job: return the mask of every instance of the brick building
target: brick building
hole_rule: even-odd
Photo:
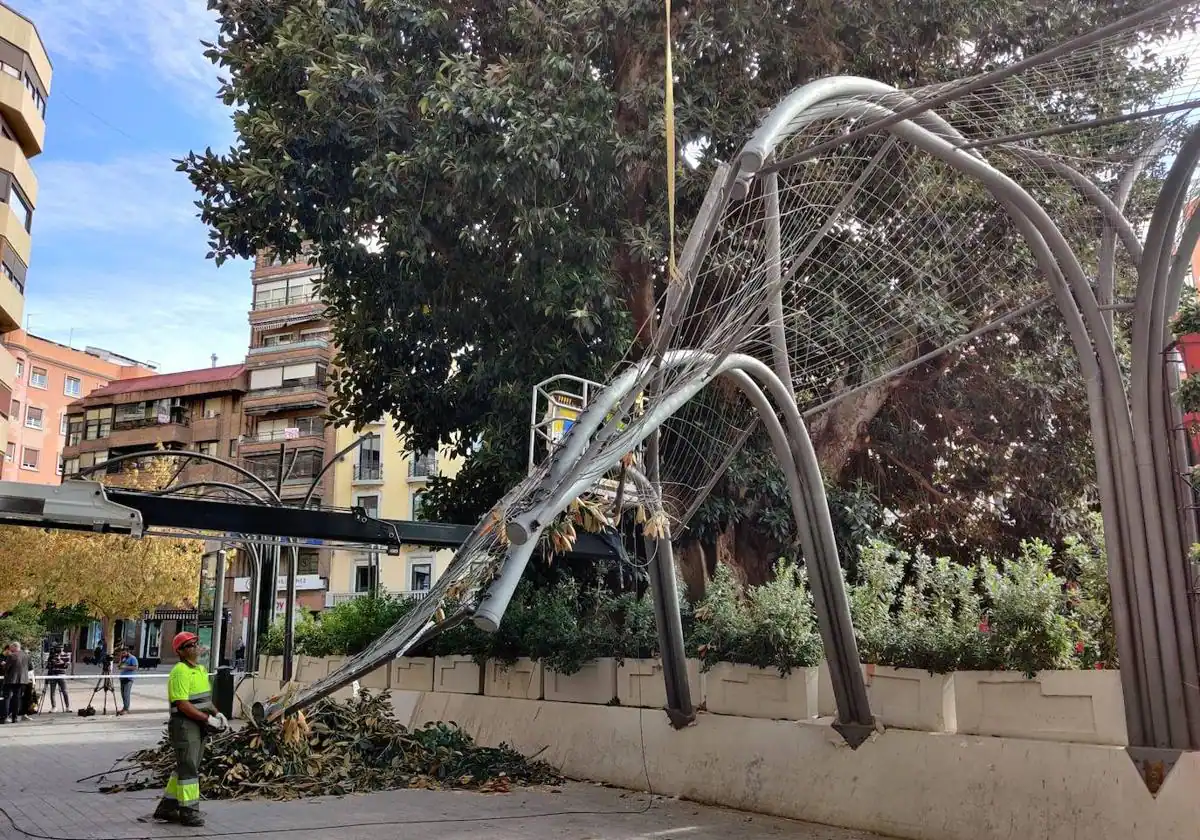
[[[6,450],[1,476],[3,480],[47,484],[58,484],[62,473],[62,455],[66,442],[68,405],[111,382],[156,374],[153,367],[99,348],[76,349],[17,330],[3,336],[3,346],[15,359],[15,374],[8,411],[11,419]]]
[[[236,454],[243,421],[241,399],[246,390],[246,371],[242,364],[127,379],[110,383],[69,404],[66,417],[67,439],[64,451],[64,472],[69,476],[119,455],[154,450],[160,445],[167,450],[193,450],[226,458]],[[185,466],[181,480],[230,479],[229,471],[217,465],[196,461]]]

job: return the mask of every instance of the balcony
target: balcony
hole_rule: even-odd
[[[268,346],[250,347],[247,353],[248,358],[260,357],[308,350],[328,351],[330,347],[330,341],[323,339],[308,339]],[[322,357],[327,354],[321,353]]]
[[[252,311],[258,311],[270,309],[276,309],[288,306],[304,304],[315,302],[320,302],[319,296],[313,293],[273,297],[265,300],[252,302]]]
[[[326,408],[329,404],[329,397],[326,388],[326,378],[322,376],[286,381],[282,386],[248,391],[243,399],[243,412],[248,415],[260,415],[280,411],[310,408]]]
[[[354,483],[362,484],[379,483],[383,483],[383,470],[381,464],[354,464],[352,479]]]
[[[136,448],[153,448],[159,443],[185,445],[193,443],[193,432],[187,422],[158,423],[153,421],[122,421],[113,425],[107,436],[88,440],[70,438],[64,451],[64,457],[73,457],[83,453],[109,449]]]
[[[40,109],[22,80],[5,73],[0,73],[0,113],[11,127],[24,153],[29,157],[35,156],[43,151],[46,127],[45,119]]]
[[[325,592],[325,607],[330,608],[360,598],[369,596],[369,592],[364,591],[360,592]],[[394,598],[412,600],[422,600],[428,596],[428,590],[391,592],[386,590],[381,590],[379,595]]]

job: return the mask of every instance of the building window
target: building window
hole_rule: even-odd
[[[62,456],[60,452],[56,460],[56,474],[60,476],[64,475],[64,462]]]
[[[294,332],[286,332],[277,334],[264,336],[262,342],[262,347],[273,347],[293,343],[297,340],[297,334]]]
[[[21,413],[21,402],[14,398],[11,403],[9,416],[15,419],[19,420]]]
[[[31,367],[30,382],[31,387],[42,389],[46,389],[48,385],[48,374],[46,368]]]
[[[21,464],[22,468],[32,470],[38,470],[40,451],[27,447],[23,447],[22,452],[22,459]]]
[[[43,409],[32,406],[27,406],[26,411],[25,425],[27,428],[41,430],[43,427]]]
[[[63,466],[64,475],[73,476],[78,474],[80,467],[80,459],[77,458],[64,459]]]
[[[409,591],[414,592],[426,592],[431,588],[432,580],[432,563],[428,561],[414,561],[410,563],[408,587]]]
[[[197,451],[201,454],[213,456],[218,456],[218,445],[219,441],[202,441],[197,443]]]
[[[359,561],[354,570],[354,592],[359,593],[365,593],[377,588],[377,565],[369,561]]]
[[[22,380],[24,376],[24,360],[20,359],[16,359],[16,380]]]
[[[365,437],[358,450],[358,462],[355,466],[354,473],[354,479],[360,481],[377,481],[382,480],[381,449],[381,439],[379,435],[372,434]]]
[[[437,454],[436,450],[432,450],[420,456],[413,455],[410,461],[410,478],[422,479],[437,475]]]
[[[66,376],[64,380],[64,395],[69,396],[78,397],[82,395],[82,383],[80,378],[70,376]]]
[[[237,439],[231,439],[229,445],[229,458],[232,459],[236,458],[237,452]]]
[[[24,76],[24,84],[40,114],[44,119],[46,110],[46,100],[31,76],[27,72]]]
[[[202,409],[204,419],[213,419],[222,416],[222,400],[219,398],[208,398],[204,400]]]
[[[33,210],[14,180],[10,181],[10,190],[8,200],[12,210],[16,215],[27,232],[31,230],[31,225]]]
[[[24,291],[24,283],[7,262],[0,261],[0,270],[23,295]]]
[[[6,446],[5,458],[7,462],[12,462],[15,458],[15,450],[16,444],[12,442],[8,442]]]
[[[67,417],[64,413],[60,413],[60,425],[59,434],[65,437],[68,432],[68,428]]]
[[[108,438],[112,427],[113,408],[109,406],[104,408],[90,409],[86,412],[85,418],[84,439],[93,440]]]
[[[84,427],[84,415],[70,415],[66,417],[67,437],[67,446],[74,446],[78,445],[82,439]]]
[[[414,491],[411,495],[411,514],[410,519],[416,521],[422,519],[422,513],[424,490]]]
[[[315,575],[319,573],[319,554],[317,550],[311,549],[300,549],[297,558],[297,575]]]
[[[356,506],[361,507],[367,516],[375,519],[379,518],[379,495],[364,495],[357,497]]]

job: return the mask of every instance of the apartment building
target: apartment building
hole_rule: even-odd
[[[271,485],[278,485],[285,501],[298,502],[304,498],[334,447],[334,429],[326,420],[329,405],[328,374],[333,353],[331,329],[324,318],[325,305],[314,294],[313,281],[320,271],[304,262],[283,264],[264,256],[258,259],[252,272],[253,298],[249,316],[251,336],[245,364],[249,385],[242,404],[247,424],[237,454],[240,464]],[[325,475],[312,493],[311,504],[329,504],[333,475]]]
[[[63,454],[65,475],[70,476],[120,455],[153,451],[159,447],[170,450],[190,450],[226,458],[236,454],[243,425],[242,400],[247,390],[247,374],[243,364],[118,380],[96,390],[67,406],[66,424],[67,438]],[[195,461],[186,466],[180,478],[184,481],[212,480],[231,481],[231,471],[217,464]],[[121,471],[119,464],[108,471]]]
[[[28,161],[44,150],[46,104],[49,96],[52,67],[34,23],[5,5],[0,4],[0,173],[0,200],[8,206],[0,212],[0,293],[0,337],[18,330],[22,322],[27,271],[30,264],[32,222],[38,200],[38,182]],[[10,427],[20,425],[24,418],[10,416],[14,387],[17,380],[17,361],[7,347],[0,343],[0,444],[8,448]]]
[[[390,419],[385,418],[361,432],[369,436],[360,446],[334,466],[334,505],[338,507],[361,507],[370,516],[384,519],[407,520],[420,519],[421,498],[429,479],[437,475],[454,475],[459,467],[458,461],[438,452],[420,453],[406,451]],[[454,555],[450,550],[435,551],[404,546],[399,556],[389,556],[385,553],[340,549],[333,552],[329,570],[329,590],[326,595],[326,607],[364,595],[377,585],[383,592],[419,598],[445,570]],[[337,451],[354,442],[359,435],[344,427],[338,430]]]
[[[1,343],[16,361],[11,400],[6,408],[11,419],[6,450],[0,479],[43,484],[58,484],[62,474],[62,458],[67,436],[67,409],[71,403],[112,382],[156,374],[154,367],[100,348],[89,347],[79,350],[16,329],[4,336]]]

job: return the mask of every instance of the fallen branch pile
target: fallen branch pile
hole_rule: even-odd
[[[497,748],[479,747],[454,724],[438,723],[411,730],[395,720],[387,695],[372,696],[364,692],[348,702],[320,701],[304,715],[259,727],[251,724],[235,732],[222,733],[206,741],[200,788],[205,799],[285,799],[409,788],[439,789],[450,788],[506,793],[512,785],[557,784],[562,778],[546,763],[529,759],[504,744]],[[165,738],[157,747],[135,753],[127,760],[133,765],[122,781],[101,786],[106,793],[163,787],[174,766],[174,754]]]

